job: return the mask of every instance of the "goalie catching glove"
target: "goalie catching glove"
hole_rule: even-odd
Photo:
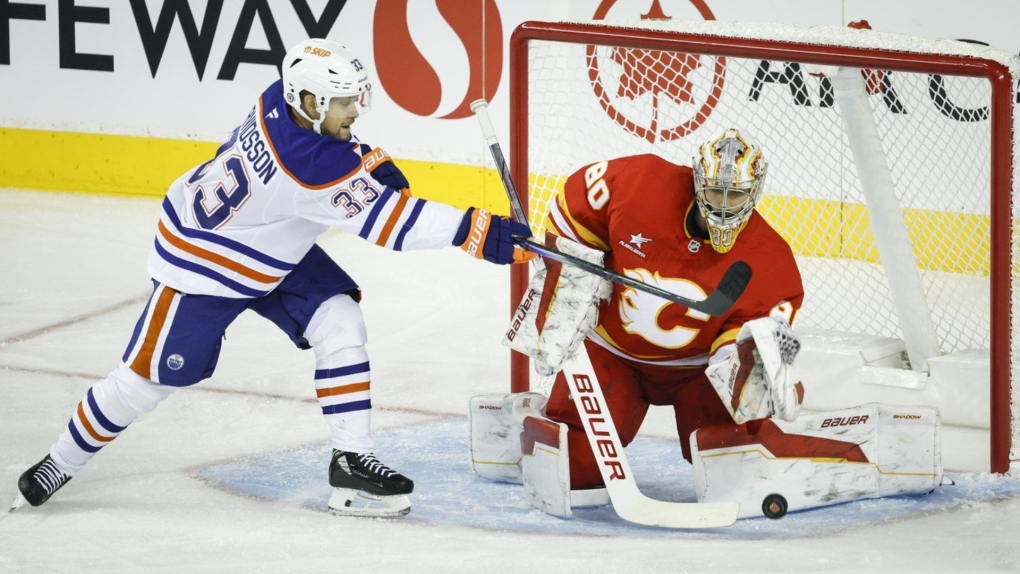
[[[559,371],[562,363],[570,357],[597,323],[599,302],[612,294],[612,286],[608,281],[574,266],[543,260],[538,263],[536,271],[506,333],[503,344],[534,359],[535,370],[542,375],[551,375]],[[542,242],[547,246],[601,266],[605,253],[582,245],[576,242],[548,233]]]
[[[801,383],[792,379],[791,366],[800,348],[800,343],[796,335],[785,319],[777,317],[764,317],[747,322],[741,328],[736,338],[735,347],[726,359],[710,365],[706,370],[707,376],[736,423],[740,424],[773,416],[788,421],[794,421],[799,414],[804,391]]]

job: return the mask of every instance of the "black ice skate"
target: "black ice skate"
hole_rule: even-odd
[[[60,471],[55,465],[48,454],[41,461],[23,473],[19,479],[18,486],[22,496],[31,506],[39,506],[46,502],[53,494],[72,478]],[[16,500],[14,507],[20,506]]]
[[[334,490],[329,502],[329,512],[338,515],[369,516],[400,516],[410,512],[410,502],[406,495],[412,492],[414,486],[412,481],[381,463],[370,453],[356,453],[334,450],[329,469],[329,481]]]

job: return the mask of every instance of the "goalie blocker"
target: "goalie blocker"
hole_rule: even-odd
[[[766,516],[777,519],[787,512],[825,506],[863,499],[902,495],[928,494],[943,483],[940,450],[940,418],[937,408],[867,404],[855,408],[802,416],[793,422],[771,419],[753,421],[744,425],[718,425],[699,429],[690,437],[698,502],[733,501],[740,503],[740,518]]]

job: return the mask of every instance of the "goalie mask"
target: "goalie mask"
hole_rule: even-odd
[[[726,253],[732,248],[738,234],[746,225],[760,197],[767,169],[767,164],[758,145],[735,129],[730,128],[714,136],[700,146],[698,156],[693,159],[694,180],[696,201],[700,214],[706,219],[711,245],[717,252]]]
[[[321,125],[328,115],[340,115],[342,109],[354,105],[359,115],[369,111],[371,103],[371,85],[367,68],[349,49],[333,41],[311,38],[293,47],[285,56],[282,66],[283,87],[285,100],[302,117],[311,122],[316,133],[321,133]],[[312,119],[302,108],[302,92],[308,92],[315,96],[318,119]]]

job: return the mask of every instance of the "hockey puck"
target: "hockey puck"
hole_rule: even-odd
[[[782,495],[776,494],[770,494],[764,498],[762,505],[763,514],[770,519],[777,519],[781,518],[786,514],[788,507],[787,501]]]

